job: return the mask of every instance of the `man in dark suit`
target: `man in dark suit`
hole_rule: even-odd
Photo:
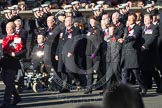
[[[144,79],[145,83],[147,86],[148,87],[152,85],[152,76],[156,75],[155,74],[156,56],[157,51],[156,44],[157,46],[157,41],[159,34],[159,26],[157,25],[152,24],[152,18],[149,14],[145,14],[147,15],[144,15],[144,22],[145,26],[143,26],[142,31],[143,31],[142,34],[141,48],[140,61],[140,65],[141,69]],[[155,81],[157,85],[157,91],[160,90],[160,76],[159,74],[157,78],[157,76],[155,77]]]
[[[62,82],[66,82],[63,85],[62,90],[60,90],[61,94],[63,92],[69,92],[69,88],[66,88],[66,87],[68,83],[72,84],[71,83],[69,76],[70,75],[72,75],[72,73],[75,73],[75,66],[76,68],[74,61],[74,54],[71,53],[71,51],[73,47],[73,45],[72,47],[75,38],[74,37],[80,34],[80,29],[78,28],[76,28],[72,25],[73,21],[72,17],[67,17],[65,20],[65,27],[61,33],[60,32],[60,37],[58,46],[56,54],[55,59],[58,60],[58,72],[60,72],[62,80],[64,81]]]
[[[54,16],[50,16],[48,17],[46,23],[47,21],[47,28],[45,30],[45,34],[47,41],[48,39],[48,38],[52,33],[54,29],[54,28],[56,25],[55,17]],[[55,56],[57,47],[58,47],[59,36],[56,36],[53,41],[51,45],[52,45],[51,48],[52,46],[51,50],[52,49],[51,53],[52,55],[51,54],[52,58],[56,57]],[[52,64],[55,70],[57,70],[57,61],[55,59],[52,59]],[[58,25],[57,25],[58,27],[60,26]],[[61,32],[61,29],[60,30]]]
[[[106,61],[106,88],[108,89],[115,83],[116,83],[120,82],[121,78],[120,69],[121,51],[121,44],[117,41],[118,39],[116,38],[115,31],[115,25],[110,25],[109,28],[109,36],[108,36],[106,41],[107,43]],[[104,89],[103,92],[105,91]]]
[[[4,38],[2,44],[3,52],[3,56],[5,56],[1,59],[2,73],[2,78],[4,83],[6,87],[5,88],[4,101],[1,107],[0,108],[8,108],[11,104],[14,105],[15,105],[21,101],[21,99],[15,87],[15,76],[19,68],[19,57],[21,57],[23,51],[23,46],[22,42],[21,37],[20,37],[16,34],[14,34],[16,29],[16,27],[14,23],[12,22],[8,22],[6,26],[7,37]],[[11,48],[12,46],[12,49],[15,49],[15,45],[17,49],[18,47],[14,44],[19,44],[19,48],[20,50],[15,51],[15,50],[11,50]],[[11,99],[13,95],[13,103],[11,103]],[[7,42],[7,41],[11,41],[12,42]],[[10,39],[14,38],[13,39],[13,40]],[[17,42],[16,40],[17,38]],[[22,47],[20,47],[21,45]]]
[[[97,26],[97,22],[95,21],[97,21],[95,17],[90,17],[90,24],[91,28],[89,28],[89,32],[87,33],[87,37],[86,52],[86,57],[87,73],[87,90],[83,93],[87,94],[91,94],[93,89],[92,84],[93,86],[93,74],[95,74],[99,75],[99,71],[100,57],[100,52],[99,54],[101,43],[103,42],[103,38],[104,34],[100,29],[95,26]]]
[[[27,43],[26,45],[27,41],[27,38],[28,34],[26,30],[21,27],[23,27],[23,23],[21,19],[16,19],[14,22],[16,26],[16,34],[20,35],[20,36],[22,39],[25,49],[30,49],[28,48],[27,47]],[[25,53],[23,58],[26,58],[26,53]],[[29,47],[29,46],[28,45],[28,47]]]
[[[57,47],[58,46],[54,46],[56,42],[56,41],[59,37],[59,35],[61,31],[60,26],[55,23],[56,22],[54,16],[50,16],[47,18],[48,28],[45,30],[47,30],[46,33],[46,38],[47,36],[46,41],[44,47],[44,57],[43,59],[45,66],[46,69],[50,74],[53,73],[53,79],[51,81],[50,86],[52,90],[56,89],[56,86],[59,84],[54,81],[56,81],[55,78],[56,76],[58,79],[57,69],[56,71],[57,67],[54,67],[58,64],[57,63],[54,59],[55,53],[56,53],[56,49],[52,49]],[[52,29],[49,28],[53,27],[52,28]]]
[[[60,31],[61,33],[60,27],[55,24],[55,21],[54,16],[49,16],[47,19],[47,23],[48,27],[46,33],[46,38],[47,36],[46,40],[46,44],[44,46],[44,56],[43,60],[46,68],[49,73],[54,73],[55,76],[56,74],[56,70],[55,72],[53,64],[54,60],[54,52],[56,51],[53,51],[54,46],[53,46],[56,40],[56,38],[58,38]]]
[[[113,12],[112,18],[112,22],[116,27],[115,31],[115,35],[116,39],[122,38],[124,34],[125,25],[120,22],[119,21],[119,14],[120,13],[116,12],[114,14]]]
[[[122,53],[122,58],[121,62],[122,68],[122,79],[123,83],[128,83],[129,77],[128,78],[128,73],[132,72],[134,73],[137,80],[140,86],[140,89],[142,89],[142,94],[146,94],[146,88],[143,82],[141,76],[140,78],[139,61],[140,44],[141,34],[142,36],[142,31],[140,27],[135,24],[136,20],[136,15],[134,14],[129,14],[128,17],[128,26],[125,30],[124,33],[124,37],[120,39],[118,39],[119,42],[123,44]]]
[[[23,42],[24,50],[25,50],[21,57],[21,59],[25,59],[26,58],[26,54],[28,50],[26,50],[30,48],[30,47],[29,45],[27,49],[27,43],[26,45],[27,41],[27,35],[28,35],[27,31],[22,28],[23,27],[23,23],[21,19],[17,19],[14,21],[16,28],[16,34],[18,34],[21,38]],[[18,86],[19,84],[18,89],[19,90],[23,89],[25,87],[24,84],[24,74],[26,74],[22,72],[21,67],[21,65],[19,70],[18,71],[17,76]],[[22,91],[18,91],[20,92]]]

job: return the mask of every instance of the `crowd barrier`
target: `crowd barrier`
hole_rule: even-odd
[[[22,18],[29,18],[34,17],[32,10],[27,10],[25,11],[20,11],[19,13]],[[93,14],[92,11],[92,9],[80,9],[79,11],[85,16],[89,16]],[[117,11],[113,8],[108,8],[104,10],[107,12],[112,13],[115,11]],[[134,7],[130,8],[130,10],[131,12],[139,10],[141,10],[141,8],[139,7]],[[61,9],[52,9],[51,11],[54,15]],[[162,12],[162,5],[157,6],[155,7],[158,8],[160,13]],[[3,14],[4,14],[2,10],[1,13],[1,17],[5,17],[4,16]]]

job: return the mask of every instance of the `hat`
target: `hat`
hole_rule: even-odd
[[[25,5],[25,2],[23,1],[19,2],[18,1],[18,5]]]
[[[52,3],[50,1],[46,1],[44,4],[50,5]]]
[[[158,9],[155,9],[151,11],[151,15],[153,16],[157,16],[159,13]]]
[[[156,4],[152,1],[148,1],[144,8],[149,8],[155,5]]]
[[[101,5],[97,5],[91,10],[95,11],[100,9],[101,7]]]
[[[122,9],[128,6],[128,3],[123,3],[125,4],[120,4],[116,6],[120,9]]]
[[[10,10],[14,10],[14,7],[11,6],[7,8]]]
[[[48,7],[50,5],[46,4],[42,4],[41,7]]]
[[[3,10],[4,13],[10,13],[12,11],[8,9],[7,10]]]
[[[65,11],[67,8],[72,8],[72,5],[68,4],[70,5],[65,5],[64,8]]]
[[[74,1],[70,3],[72,4],[71,5],[79,4],[79,1]]]
[[[18,5],[14,5],[12,6],[14,9],[18,9]]]
[[[102,4],[106,1],[97,1],[98,6],[99,5],[104,5]]]
[[[37,8],[33,8],[32,11],[35,12],[40,10],[40,8],[38,6]]]
[[[62,10],[58,11],[55,15],[56,17],[61,16],[65,16],[65,11]]]
[[[64,11],[66,12],[64,13],[72,13],[72,10],[68,9]]]

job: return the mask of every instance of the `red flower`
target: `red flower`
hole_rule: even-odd
[[[111,39],[112,42],[115,42],[116,40],[115,36],[114,38],[113,36]]]
[[[20,53],[18,52],[22,51],[23,47],[22,40],[19,41],[21,42],[15,43],[14,40],[16,38],[21,38],[17,35],[10,35],[6,36],[3,40],[2,45],[3,52],[8,53],[14,52],[15,53]]]
[[[67,31],[69,34],[72,33],[73,30],[71,29],[67,29]]]

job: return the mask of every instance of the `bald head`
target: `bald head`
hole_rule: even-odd
[[[47,22],[48,20],[55,21],[54,18],[54,16],[50,16],[47,18]]]
[[[15,24],[13,23],[15,22],[8,22],[6,25],[6,29],[7,35],[13,34],[15,32],[16,28]]]
[[[55,23],[54,16],[49,16],[47,19],[47,24],[49,28],[53,27],[53,26]]]

